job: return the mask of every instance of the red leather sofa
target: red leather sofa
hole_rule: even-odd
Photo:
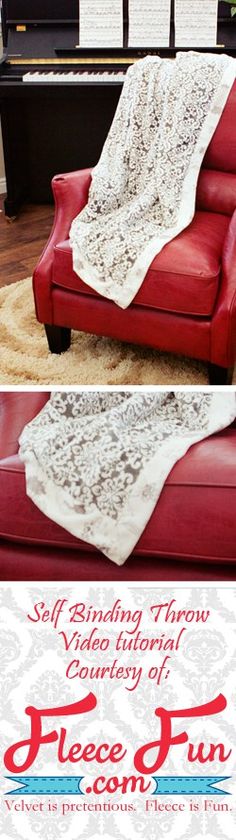
[[[175,465],[167,480],[156,508],[132,555],[122,567],[118,567],[94,548],[75,538],[42,514],[26,496],[24,470],[17,453],[19,435],[23,427],[40,409],[49,397],[48,392],[9,392],[0,394],[0,580],[159,580],[231,580],[236,578],[236,424],[196,445]]]
[[[45,325],[50,351],[60,353],[69,348],[71,328],[153,347],[205,360],[209,365],[209,379],[211,384],[230,384],[236,355],[236,81],[232,88],[219,123],[204,158],[197,187],[196,212],[192,223],[153,260],[140,289],[131,305],[124,311],[82,282],[72,269],[72,253],[68,239],[71,222],[86,204],[91,177],[90,169],[54,177],[52,184],[55,200],[55,222],[49,241],[35,270],[33,282],[37,319]]]

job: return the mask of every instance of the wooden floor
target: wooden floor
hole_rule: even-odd
[[[7,222],[4,215],[3,204],[3,198],[0,199],[0,287],[13,283],[32,275],[33,270],[48,238],[52,225],[54,211],[53,206],[47,205],[27,205],[22,208],[17,218],[14,222]]]

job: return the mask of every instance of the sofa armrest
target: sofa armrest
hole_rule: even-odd
[[[70,227],[73,220],[79,213],[87,203],[89,188],[91,181],[91,169],[87,169],[55,176],[52,181],[52,188],[58,217],[57,222],[58,231],[61,224],[63,239],[68,238]],[[62,210],[62,218],[59,211]]]
[[[236,209],[232,216],[227,232],[224,243],[222,257],[222,276],[221,283],[212,321],[211,336],[211,362],[227,367],[234,365],[236,350]]]
[[[54,246],[59,242],[68,238],[72,221],[79,213],[87,203],[89,187],[91,182],[91,169],[83,170],[55,176],[52,181],[52,186],[55,203],[55,210],[54,223],[50,236],[34,272],[33,279],[33,285],[35,300],[36,311],[38,320],[44,323],[50,322],[51,300],[50,301],[51,287],[51,279],[54,254]]]
[[[37,415],[49,398],[49,392],[2,392],[0,396],[0,459],[4,459],[9,456],[17,453],[18,449],[18,443],[19,437],[25,425]]]

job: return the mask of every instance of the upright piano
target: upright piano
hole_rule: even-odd
[[[162,48],[128,48],[128,0],[123,0],[123,17],[124,23],[123,44],[121,48],[91,49],[79,47],[79,0],[2,0],[3,56],[0,65],[0,106],[7,187],[5,211],[9,218],[15,216],[22,202],[26,201],[43,203],[51,200],[51,178],[58,173],[95,165],[98,159],[116,108],[127,69],[131,63],[149,54],[155,54],[165,57],[175,57],[174,36],[174,0],[171,4],[170,46]],[[230,17],[230,6],[223,2],[219,2],[218,46],[212,50],[236,56],[235,31],[236,19]]]

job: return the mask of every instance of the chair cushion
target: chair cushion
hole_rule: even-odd
[[[141,287],[133,301],[133,305],[141,305],[146,307],[184,314],[202,316],[208,316],[212,313],[218,289],[221,267],[221,257],[223,244],[229,222],[229,217],[223,214],[203,211],[197,211],[192,222],[186,229],[163,248],[161,252],[152,262]],[[87,295],[100,296],[77,276],[72,270],[72,251],[68,240],[57,244],[54,250],[53,283],[58,286]]]
[[[236,429],[232,427],[195,445],[186,454],[174,467],[168,477],[158,503],[134,551],[134,556],[155,557],[179,557],[188,561],[205,559],[216,562],[224,561],[233,562],[236,558],[236,482],[235,463]],[[0,462],[0,538],[38,546],[49,546],[53,548],[77,549],[77,552],[91,553],[91,546],[81,540],[76,538],[42,514],[25,494],[25,484],[24,467],[16,454]],[[100,553],[94,547],[93,554],[97,554],[99,563]]]
[[[236,579],[236,567],[232,562],[224,563],[191,562],[177,558],[169,559],[167,564],[165,557],[158,557],[158,563],[154,557],[132,556],[124,566],[118,566],[110,562],[107,558],[92,551],[88,553],[72,551],[68,549],[57,549],[23,545],[2,541],[0,547],[0,559],[1,581],[68,581],[117,581],[121,582],[128,581],[161,581],[183,581],[186,586],[186,581],[221,581],[232,581]]]

